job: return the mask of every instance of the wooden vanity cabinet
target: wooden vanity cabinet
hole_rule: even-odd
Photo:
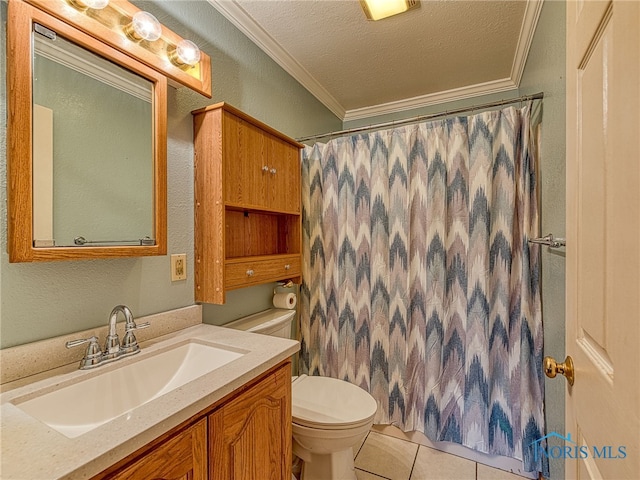
[[[135,480],[161,479],[182,480],[287,480],[291,479],[292,447],[291,404],[291,361],[287,360],[198,414],[92,479]]]
[[[195,225],[195,300],[201,302],[224,304],[226,290],[288,279],[299,283],[301,279],[301,197],[300,149],[303,145],[229,105],[221,103],[192,112],[194,117]]]
[[[291,402],[291,380],[290,369],[283,368],[264,381],[253,386],[242,395],[235,398],[209,416],[209,480],[238,480],[243,479],[278,480],[291,478],[292,449]]]
[[[207,480],[207,421],[203,418],[184,431],[170,438],[156,447],[143,457],[122,471],[108,478],[115,480],[133,480],[144,479],[165,480]]]

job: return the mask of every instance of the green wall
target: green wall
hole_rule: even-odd
[[[0,306],[0,349],[104,325],[113,306],[121,303],[128,305],[137,317],[193,304],[193,153],[192,110],[221,101],[230,103],[290,136],[295,137],[342,128],[342,122],[205,1],[136,1],[135,5],[156,15],[160,21],[181,36],[192,39],[212,58],[213,99],[208,99],[186,88],[169,88],[168,101],[168,253],[187,253],[188,280],[171,283],[169,256],[123,259],[12,264],[8,262],[6,220],[6,42],[7,2],[0,2],[0,20],[2,24],[0,39],[0,129]],[[268,285],[233,292],[224,306],[205,305],[205,322],[220,324],[241,316],[269,308],[273,287]]]
[[[556,237],[565,237],[565,147],[566,141],[565,128],[566,124],[565,107],[565,17],[566,2],[545,1],[538,24],[520,87],[521,93],[525,94],[544,91],[542,130],[542,142],[540,160],[541,234],[553,233]],[[542,248],[542,298],[544,329],[545,355],[550,355],[561,361],[565,356],[565,250]],[[566,383],[563,378],[545,379],[545,412],[548,432],[554,431],[565,436],[564,408]],[[564,479],[564,461],[560,459],[550,459],[551,479]]]

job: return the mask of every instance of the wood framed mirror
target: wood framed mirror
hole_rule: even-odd
[[[19,0],[10,0],[8,8],[7,74],[8,112],[8,250],[10,262],[23,262],[165,255],[167,247],[166,156],[167,80],[166,76],[64,21]],[[85,75],[84,67],[74,67],[69,74],[63,64],[76,62],[93,65],[101,73]],[[50,78],[55,94],[48,97],[44,85]],[[55,51],[65,51],[61,56],[74,61],[60,60]],[[63,93],[60,88],[70,88],[69,92]],[[135,210],[140,217],[130,217]]]

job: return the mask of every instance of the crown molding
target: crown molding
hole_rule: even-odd
[[[519,87],[544,0],[527,0],[511,72],[510,77],[449,90],[356,109],[347,110],[296,60],[277,42],[234,0],[207,0],[211,5],[234,25],[340,119],[344,122],[400,112],[453,101],[513,90]]]
[[[277,42],[237,3],[233,0],[207,0],[211,5],[234,25],[246,36],[278,64],[341,120],[345,114],[345,109],[310,73]]]
[[[509,91],[519,88],[522,77],[544,0],[527,0],[511,72],[510,77],[421,96],[414,97],[392,102],[355,109],[347,110],[343,118],[345,122],[401,112],[438,104]]]
[[[411,110],[424,107],[496,93],[510,91],[518,88],[516,84],[509,78],[501,79],[483,83],[415,97],[405,99],[372,106],[348,110],[345,115],[343,120],[346,122]]]
[[[537,25],[542,8],[544,0],[528,0],[526,4],[525,11],[514,58],[514,61],[512,65],[511,78],[516,85],[519,86],[525,69],[526,63]]]

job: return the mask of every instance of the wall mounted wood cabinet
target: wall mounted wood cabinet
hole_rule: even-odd
[[[301,279],[301,206],[300,149],[303,145],[224,102],[192,112],[194,116],[195,183],[195,300],[201,302],[224,304],[226,291],[239,288],[287,279],[299,283]]]
[[[247,384],[218,402],[95,477],[91,480],[102,480],[107,478],[115,480],[170,479],[211,480],[222,479],[248,480],[255,479],[290,479],[292,458],[291,397],[291,361],[287,360],[257,379]]]

